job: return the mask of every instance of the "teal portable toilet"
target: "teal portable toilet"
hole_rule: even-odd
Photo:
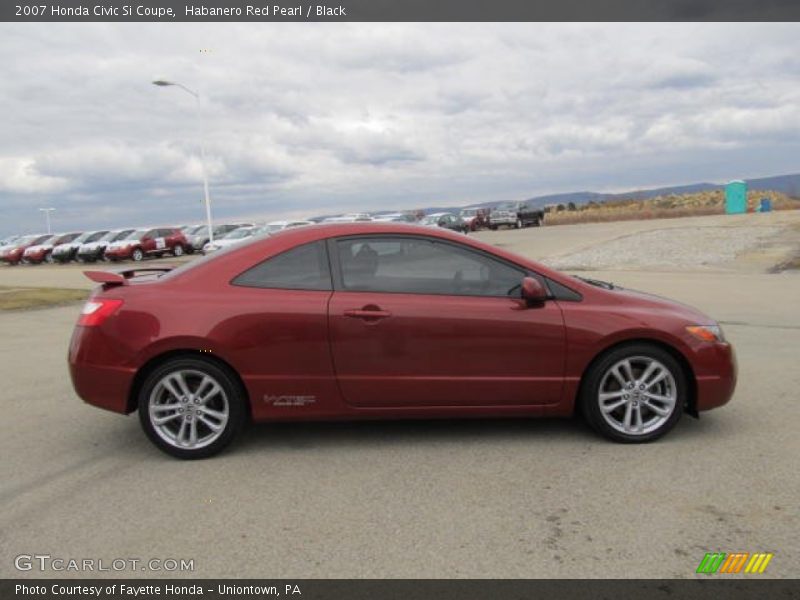
[[[745,182],[740,180],[728,182],[725,188],[725,198],[726,214],[732,214],[745,213],[747,210],[747,187]]]

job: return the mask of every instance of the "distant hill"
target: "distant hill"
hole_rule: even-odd
[[[646,200],[657,197],[672,195],[692,194],[723,189],[726,185],[705,182],[698,183],[609,194],[588,191],[570,192],[531,197],[525,200],[540,208],[552,204],[562,204],[566,205],[571,202],[577,205],[582,205],[593,201],[598,202],[621,200]],[[794,198],[800,198],[800,173],[745,180],[750,191],[773,191],[782,193]],[[454,211],[460,207],[452,206],[431,206],[420,209],[426,213]],[[464,207],[493,207],[512,199],[506,199],[466,205]],[[399,211],[415,209],[414,205],[405,207],[398,207]],[[385,210],[373,214],[384,214],[395,211]]]
[[[645,200],[659,196],[689,194],[724,189],[725,184],[719,184],[705,182],[692,184],[640,190],[611,194],[606,194],[586,191],[546,195],[526,199],[537,206],[544,206],[550,204],[566,204],[572,202],[578,205],[587,203],[591,201],[597,202],[619,200]],[[746,179],[750,191],[774,191],[784,193],[791,197],[800,197],[800,173],[761,178]],[[469,206],[495,206],[503,201],[497,201],[471,205]]]

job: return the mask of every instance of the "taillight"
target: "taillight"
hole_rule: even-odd
[[[80,314],[77,325],[82,326],[97,326],[103,323],[106,319],[117,311],[124,302],[118,299],[93,299],[86,302],[83,307]]]

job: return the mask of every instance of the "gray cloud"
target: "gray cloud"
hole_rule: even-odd
[[[0,24],[0,68],[4,131],[0,143],[0,233],[42,228],[37,206],[57,206],[54,222],[65,228],[202,220],[199,143],[205,139],[215,215],[222,217],[278,218],[331,212],[468,203],[582,189],[611,190],[797,171],[800,127],[800,27],[796,24],[139,24],[4,24]],[[177,88],[157,88],[149,83],[154,78],[175,79],[201,92],[200,119],[194,99]]]

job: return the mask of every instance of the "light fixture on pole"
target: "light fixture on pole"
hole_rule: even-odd
[[[200,94],[194,91],[180,83],[166,80],[154,80],[151,84],[161,87],[166,87],[170,86],[179,88],[186,92],[195,98],[197,109],[197,117],[200,128],[200,148],[204,195],[209,242],[213,244],[213,230],[211,212],[211,207],[205,153],[205,145],[202,125],[201,121],[200,100]]]
[[[46,220],[47,234],[51,234],[50,214],[51,212],[56,210],[56,208],[55,208],[49,207],[51,208],[39,208],[38,210],[45,213]]]

